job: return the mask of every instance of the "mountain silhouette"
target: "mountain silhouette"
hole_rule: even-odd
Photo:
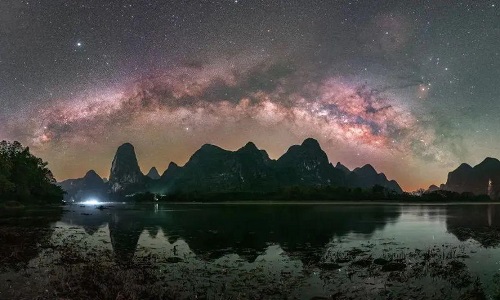
[[[294,145],[290,147],[286,153],[277,160],[276,165],[278,176],[284,185],[314,185],[319,186],[328,185],[345,186],[345,177],[343,171],[336,169],[330,163],[326,154],[321,148],[318,142],[312,138],[308,138],[300,145]]]
[[[181,191],[186,192],[190,191],[203,192],[217,192],[240,191],[256,188],[265,189],[273,183],[274,179],[274,171],[271,165],[272,162],[266,152],[260,150],[252,143],[248,143],[243,147],[236,151],[229,151],[213,145],[207,144],[203,145],[199,150],[194,153],[185,166],[181,167],[174,165],[170,165],[162,178],[169,190]]]
[[[487,195],[494,199],[498,199],[500,194],[500,162],[498,159],[488,157],[479,164],[473,167],[467,164],[463,163],[456,169],[450,172],[449,172],[446,184],[442,188],[442,189],[461,193],[466,192],[472,193],[478,195]]]
[[[402,192],[401,188],[397,182],[393,180],[389,181],[386,176],[382,173],[377,173],[377,172],[372,165],[368,164],[360,168],[355,168],[352,172],[348,173],[347,178],[347,185],[352,187],[369,188],[378,185],[397,192],[398,193]]]
[[[388,179],[383,173],[379,173],[369,164],[351,171],[340,163],[333,166],[317,140],[310,138],[306,138],[301,145],[293,145],[281,157],[276,160],[271,159],[266,151],[257,148],[255,144],[250,142],[236,151],[230,151],[207,143],[194,153],[185,165],[181,167],[172,162],[161,176],[154,167],[145,175],[141,172],[133,146],[127,142],[118,148],[112,163],[109,182],[105,183],[99,176],[99,186],[106,185],[110,195],[124,195],[147,191],[164,194],[175,193],[254,193],[277,192],[289,187],[340,187],[370,189],[376,185],[384,187],[397,193],[402,193],[402,189],[396,181]],[[62,181],[61,186],[70,194],[77,194],[79,189],[86,189],[89,184],[82,184],[82,179]]]
[[[65,200],[83,201],[89,198],[93,198],[102,196],[106,195],[108,187],[104,180],[93,170],[89,170],[83,178],[75,179],[70,179],[60,182],[59,185],[66,191],[66,195],[64,197]]]
[[[134,148],[130,143],[125,143],[118,148],[113,160],[112,163],[109,180],[108,184],[112,193],[122,193],[133,192],[144,189],[146,179],[139,167]]]
[[[339,162],[338,161],[335,167],[335,168],[340,170],[346,175],[350,173],[351,171],[345,166]]]
[[[156,167],[152,167],[146,175],[148,177],[154,180],[160,179],[160,176],[158,170],[157,171]]]

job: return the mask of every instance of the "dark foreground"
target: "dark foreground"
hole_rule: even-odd
[[[500,206],[491,204],[475,205],[405,205],[287,204],[274,205],[248,204],[161,204],[125,205],[121,204],[73,205],[62,208],[27,209],[4,213],[0,220],[0,299],[305,299],[492,299],[500,296],[500,276],[498,272],[500,256]]]

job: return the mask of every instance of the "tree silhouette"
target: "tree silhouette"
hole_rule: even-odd
[[[57,185],[52,173],[47,167],[47,162],[31,154],[28,147],[24,147],[17,141],[12,142],[2,141],[0,144],[0,201],[16,200],[25,203],[40,203],[57,202],[61,201],[64,191]]]

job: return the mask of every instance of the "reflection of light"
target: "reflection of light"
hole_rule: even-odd
[[[92,198],[82,202],[82,204],[89,205],[94,205],[101,204],[99,203],[101,202],[96,199]]]

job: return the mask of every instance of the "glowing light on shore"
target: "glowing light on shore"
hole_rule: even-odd
[[[94,198],[90,199],[89,199],[85,201],[81,202],[81,204],[88,205],[97,205],[101,203],[100,201]]]

